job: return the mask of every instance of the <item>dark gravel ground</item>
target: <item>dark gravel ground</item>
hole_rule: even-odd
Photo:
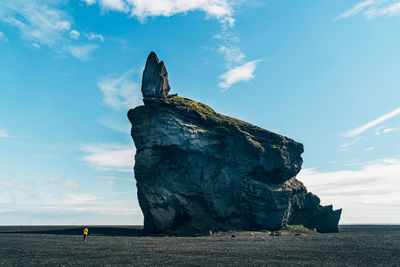
[[[188,237],[150,236],[143,236],[139,227],[97,226],[89,227],[89,237],[86,243],[82,242],[81,227],[52,226],[29,227],[5,226],[0,228],[0,266],[158,266],[192,265],[197,266],[339,266],[400,266],[400,226],[341,226],[341,234],[313,234],[297,236],[271,236],[263,232],[247,232],[217,233],[212,236]]]

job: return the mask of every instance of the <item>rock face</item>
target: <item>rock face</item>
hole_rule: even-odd
[[[156,55],[152,53],[148,58],[144,72],[142,89],[145,105],[129,110],[128,117],[132,124],[131,134],[137,150],[134,169],[138,192],[139,203],[144,215],[144,229],[151,233],[176,229],[189,228],[194,231],[235,229],[252,230],[262,229],[277,230],[288,224],[301,224],[310,228],[315,228],[320,232],[338,232],[338,224],[342,210],[333,210],[331,206],[320,206],[320,198],[308,192],[305,186],[295,178],[301,168],[302,162],[303,145],[289,138],[279,135],[242,121],[216,113],[210,107],[192,100],[176,96],[167,96],[169,88],[164,63],[159,63]]]
[[[147,59],[145,69],[143,73],[141,90],[144,98],[153,98],[157,99],[164,98],[168,95],[170,88],[168,80],[168,74],[165,67],[163,61],[159,62],[157,55],[153,52],[151,52]]]

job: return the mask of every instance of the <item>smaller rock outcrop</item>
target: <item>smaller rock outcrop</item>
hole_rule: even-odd
[[[148,98],[152,99],[156,99],[165,98],[168,94],[170,88],[168,80],[168,74],[163,62],[163,61],[160,62],[157,56],[154,52],[151,52],[147,59],[145,69],[143,73],[142,83],[142,87],[141,89],[144,99]]]

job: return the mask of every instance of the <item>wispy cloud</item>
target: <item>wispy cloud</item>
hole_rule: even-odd
[[[103,103],[107,106],[118,110],[132,108],[142,104],[142,97],[139,84],[133,81],[133,75],[135,74],[135,70],[136,69],[132,68],[120,75],[112,74],[108,74],[107,76],[100,78],[97,84],[103,94]]]
[[[27,192],[31,192],[32,190],[32,186],[27,184],[15,181],[8,181],[0,180],[0,189],[5,188],[9,190],[14,190]]]
[[[334,20],[335,21],[347,18],[361,14],[368,19],[373,19],[373,18],[386,16],[387,17],[397,16],[400,15],[400,1],[396,0],[367,0],[359,3],[355,5],[350,9],[344,12],[337,16]]]
[[[258,62],[262,60],[256,60],[245,62],[246,55],[241,51],[240,46],[240,40],[233,32],[229,27],[223,26],[221,34],[215,35],[213,38],[220,39],[222,43],[218,49],[218,52],[223,55],[225,59],[225,63],[227,71],[219,77],[221,81],[218,85],[222,92],[226,91],[234,84],[240,81],[248,81],[254,78],[254,73]]]
[[[57,184],[63,188],[64,189],[68,189],[77,190],[79,189],[79,185],[76,181],[76,180],[66,178],[58,177],[52,177],[51,176],[50,181]]]
[[[169,17],[177,14],[190,12],[191,11],[202,11],[209,17],[214,17],[225,23],[232,25],[234,21],[232,14],[233,13],[231,4],[226,0],[188,0],[184,1],[180,0],[154,0],[150,1],[138,0],[84,0],[89,6],[96,3],[105,11],[117,11],[126,13],[136,17],[143,22],[147,17],[162,16]]]
[[[248,81],[254,78],[254,74],[256,67],[257,63],[261,61],[259,60],[253,60],[235,68],[229,70],[220,76],[221,82],[217,85],[223,90],[221,91],[225,91],[229,88],[234,84],[243,81]]]
[[[357,137],[352,139],[348,142],[344,143],[340,145],[339,151],[343,152],[346,151],[350,151],[352,147],[353,146],[361,140],[361,137]]]
[[[71,23],[72,19],[62,10],[53,6],[34,1],[26,0],[15,1],[11,0],[3,0],[0,6],[0,21],[18,29],[24,39],[49,46],[54,48],[58,42],[64,39],[64,34],[68,34],[71,27]]]
[[[65,184],[54,181],[45,184],[38,181],[34,182],[30,181],[16,181],[12,180],[0,180],[0,210],[1,224],[6,225],[12,225],[55,224],[59,225],[66,224],[118,224],[142,224],[143,218],[141,211],[138,204],[133,184],[125,188],[124,192],[117,192],[120,194],[115,194],[110,186],[97,187],[93,184],[86,192],[79,188],[80,191],[72,192],[69,189],[75,190],[73,184],[71,188],[65,188]],[[107,189],[99,193],[98,189]]]
[[[95,3],[96,3],[97,0],[82,0],[85,2],[89,5],[91,5]]]
[[[368,1],[364,1],[355,5],[349,10],[337,16],[334,20],[335,21],[353,16],[357,15],[368,7],[374,4],[376,2],[373,0],[366,0]]]
[[[227,63],[227,67],[230,68],[235,64],[242,63],[245,58],[244,52],[243,54],[241,50],[238,46],[227,46],[223,45],[219,47],[219,52],[224,55],[225,59]]]
[[[320,171],[314,168],[304,169],[299,173],[298,178],[307,186],[308,190],[316,194],[321,197],[321,201],[325,204],[334,204],[336,208],[343,208],[343,214],[341,223],[398,223],[400,220],[400,201],[398,195],[400,188],[400,159],[387,158],[385,159],[364,163],[361,167],[351,170],[344,170],[328,172]]]
[[[400,107],[380,117],[361,126],[356,128],[349,131],[344,134],[345,137],[354,137],[385,121],[400,114]]]
[[[102,42],[104,42],[104,38],[102,34],[92,33],[88,33],[90,34],[85,34],[85,36],[86,36],[88,40],[98,40]]]
[[[98,48],[98,46],[93,44],[86,44],[88,45],[76,46],[69,46],[68,49],[69,53],[73,56],[82,61],[87,61],[91,59],[92,57],[92,55],[91,55],[94,50]]]
[[[135,149],[133,145],[129,145],[117,143],[99,143],[95,144],[91,144],[83,145],[81,148],[82,151],[88,154],[81,158],[88,163],[91,167],[95,169],[108,171],[129,172],[133,172]]]
[[[393,132],[400,130],[400,127],[391,127],[393,128],[385,127],[379,127],[375,129],[374,128],[375,134],[376,135],[383,135],[388,133]]]
[[[81,34],[77,31],[75,30],[71,30],[73,31],[70,31],[70,34],[71,38],[76,39],[76,40],[79,39],[80,35]]]
[[[0,129],[0,138],[5,138],[10,136],[8,135],[6,130],[4,129]]]
[[[0,31],[0,41],[3,42],[8,42],[8,39],[3,32]]]
[[[41,1],[21,0],[17,1],[9,0],[2,0],[0,7],[0,22],[17,29],[24,40],[31,42],[34,48],[48,47],[58,54],[63,56],[69,54],[81,60],[85,61],[91,59],[90,53],[98,46],[86,44],[74,45],[73,41],[79,39],[80,33],[76,30],[72,30],[73,18],[61,8],[63,4],[59,1]]]

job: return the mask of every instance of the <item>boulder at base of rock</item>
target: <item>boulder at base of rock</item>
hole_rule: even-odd
[[[157,56],[152,53],[149,57],[144,71],[142,89],[145,105],[129,110],[128,117],[132,124],[131,134],[136,145],[135,167],[134,167],[139,203],[144,215],[144,229],[151,233],[183,229],[197,231],[215,231],[232,229],[243,230],[279,230],[287,224],[300,224],[320,232],[338,232],[338,225],[342,210],[333,210],[331,206],[321,206],[319,198],[308,192],[305,186],[295,178],[301,168],[302,162],[303,145],[287,137],[276,134],[240,120],[216,113],[210,107],[195,101],[177,96],[159,97],[169,90],[168,81],[153,73],[163,73],[164,65],[160,67]]]

